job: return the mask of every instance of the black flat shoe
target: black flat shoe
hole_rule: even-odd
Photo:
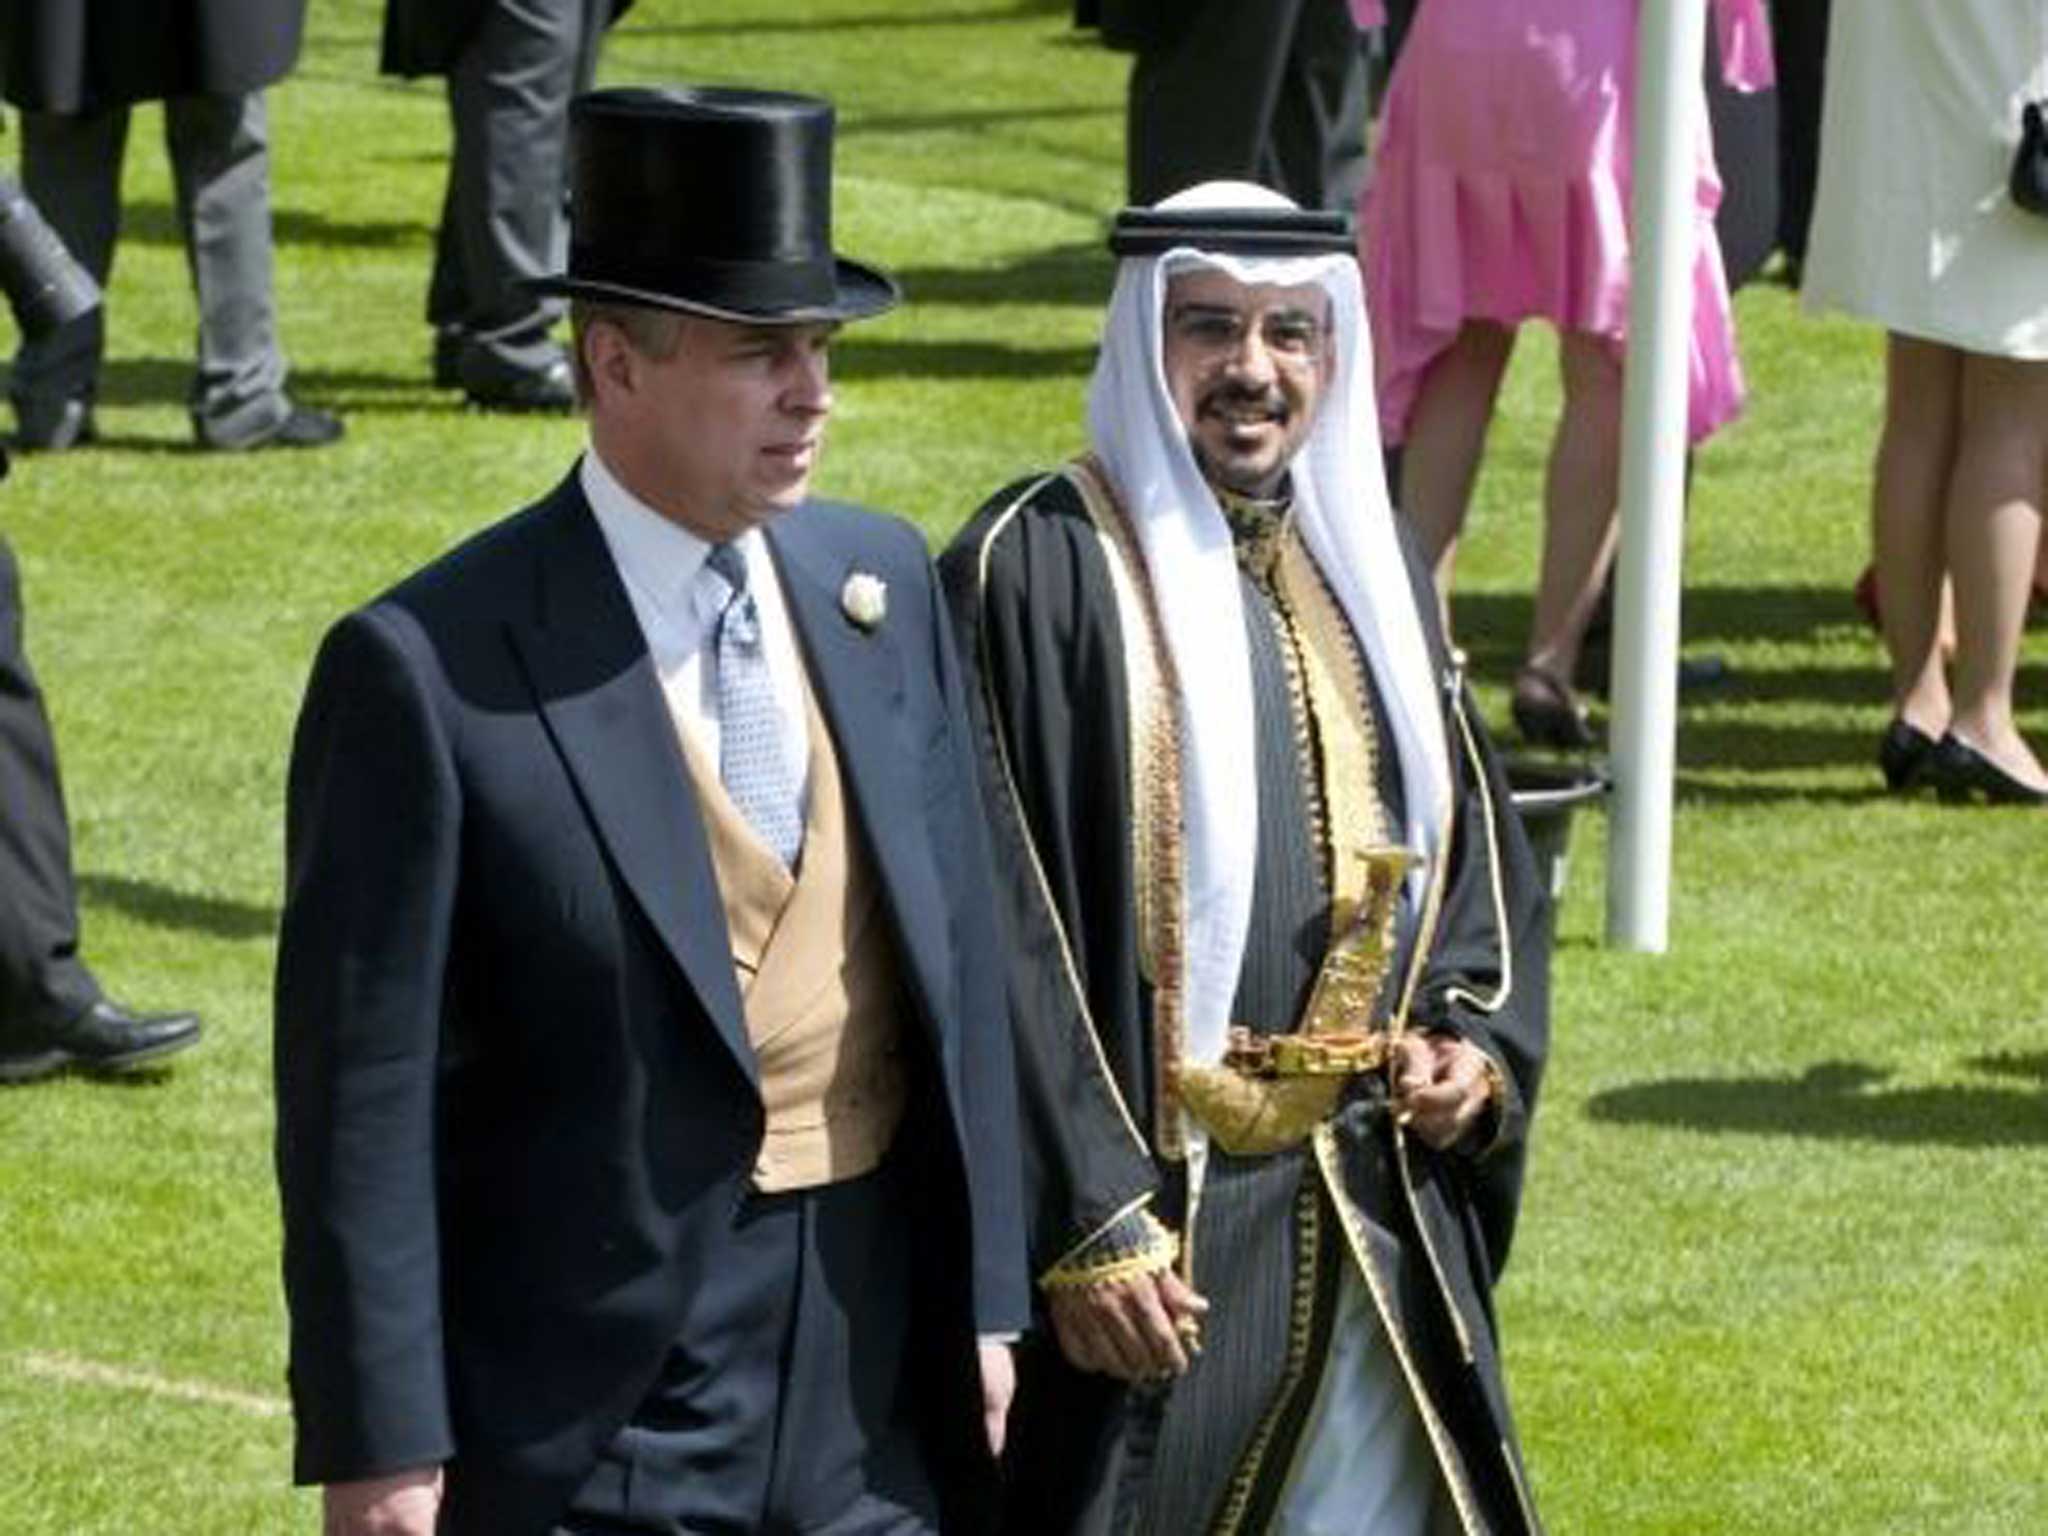
[[[1568,751],[1585,750],[1597,745],[1597,737],[1590,725],[1585,707],[1560,678],[1541,668],[1525,665],[1515,673],[1510,702],[1512,716],[1519,731],[1530,744]]]
[[[1949,731],[1937,742],[1922,774],[1934,786],[1942,802],[1954,804],[1981,802],[1989,804],[2048,805],[2048,790],[2038,789],[2011,776],[1978,750]]]
[[[1879,740],[1877,757],[1888,791],[1894,794],[1908,793],[1923,786],[1930,761],[1937,746],[1936,739],[1899,718],[1893,718]]]

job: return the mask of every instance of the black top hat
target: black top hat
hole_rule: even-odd
[[[893,281],[876,269],[834,256],[830,245],[833,108],[825,100],[796,94],[732,88],[675,87],[607,89],[576,97],[570,113],[570,249],[567,273],[532,283],[542,293],[668,308],[750,323],[798,323],[866,317],[891,308],[901,296]]]

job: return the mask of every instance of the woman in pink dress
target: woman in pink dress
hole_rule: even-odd
[[[1638,0],[1423,0],[1392,77],[1363,216],[1362,257],[1376,353],[1382,437],[1403,449],[1400,501],[1445,592],[1500,381],[1521,322],[1541,317],[1558,327],[1564,400],[1545,475],[1545,547],[1527,651],[1511,695],[1516,724],[1532,742],[1573,749],[1595,740],[1568,681],[1615,546],[1623,353],[1628,303],[1631,142]],[[1713,218],[1720,199],[1702,95],[1695,86],[1699,123],[1688,437],[1696,444],[1737,413],[1744,394]],[[1724,77],[1737,89],[1758,89],[1771,79],[1763,0],[1714,0]],[[1361,24],[1376,22],[1382,0],[1352,0]]]

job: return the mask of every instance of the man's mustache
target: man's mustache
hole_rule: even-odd
[[[1201,402],[1201,409],[1239,410],[1256,409],[1283,420],[1289,415],[1288,402],[1277,389],[1260,389],[1231,384],[1220,386],[1204,395]]]

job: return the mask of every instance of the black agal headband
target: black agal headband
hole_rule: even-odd
[[[1111,252],[1120,257],[1153,256],[1181,246],[1215,253],[1250,256],[1297,256],[1355,252],[1352,219],[1348,213],[1276,208],[1202,208],[1164,209],[1130,206],[1116,216],[1108,239]]]

